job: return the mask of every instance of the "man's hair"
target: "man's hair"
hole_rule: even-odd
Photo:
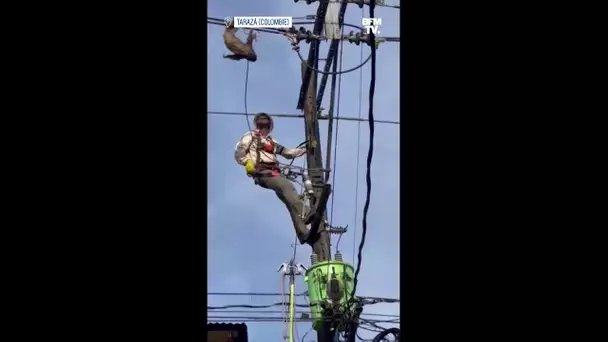
[[[256,122],[261,119],[263,119],[270,120],[270,116],[266,113],[263,112],[256,114]]]
[[[263,112],[256,114],[253,121],[256,128],[257,129],[268,128],[271,132],[272,130],[274,125],[273,123],[273,119],[266,113]]]

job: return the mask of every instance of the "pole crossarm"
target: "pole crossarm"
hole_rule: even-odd
[[[315,34],[311,31],[304,28],[296,29],[292,27],[291,29],[284,29],[286,35],[291,35],[297,44],[303,41],[310,44],[312,41],[323,40],[327,40],[327,38],[319,34]],[[356,45],[363,43],[370,45],[372,41],[370,35],[360,32],[355,32],[351,30],[348,35],[342,35],[340,39]],[[380,43],[387,42],[400,42],[400,37],[376,37],[373,41],[377,49]],[[346,26],[354,26],[356,25],[343,24]]]
[[[371,0],[330,0],[329,3],[349,3],[356,4],[359,8],[363,8],[364,4],[365,5],[369,6]],[[400,9],[400,5],[395,5],[385,4],[385,0],[376,0],[375,6],[382,7],[386,7]],[[295,4],[301,1],[305,1],[307,5],[318,1],[320,0],[294,0]]]

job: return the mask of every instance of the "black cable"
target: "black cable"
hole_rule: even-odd
[[[280,314],[284,312],[280,310],[240,310],[218,309],[213,309],[208,312],[219,313],[243,313],[272,314]],[[366,313],[362,313],[360,318],[367,319],[367,316],[378,317],[390,317],[394,319],[399,319],[399,315],[384,314]],[[294,314],[309,314],[309,311],[294,311]]]
[[[238,116],[245,116],[247,113],[235,112],[211,111],[207,111],[207,114],[215,115]],[[269,114],[272,118],[304,118],[304,114],[286,114],[279,113],[275,114]],[[338,118],[334,117],[333,120],[358,121],[369,121],[366,119],[361,119],[353,117],[347,117],[343,116]],[[399,125],[401,123],[397,121],[383,120],[375,120],[375,123],[382,123]],[[322,117],[318,117],[317,120],[328,120],[327,116]]]
[[[375,326],[379,328],[384,328],[382,327],[381,327],[374,323],[399,323],[400,319],[401,318],[396,318],[385,320],[375,319],[363,318],[362,318],[359,320],[363,323],[367,323],[371,325]]]
[[[224,292],[210,292],[212,293],[207,293],[207,295],[211,295],[232,296],[280,296],[283,294],[279,293],[258,293],[254,292],[248,293],[244,293]],[[304,293],[294,294],[294,296],[307,296],[307,292],[302,292]]]
[[[379,342],[385,338],[383,337],[389,336],[387,335],[392,334],[396,337],[396,341],[400,341],[400,329],[396,328],[389,328],[378,334],[373,340],[373,342]]]
[[[245,114],[248,127],[250,132],[252,131],[251,126],[248,119],[248,115],[249,115],[248,111],[247,102],[248,86],[249,70],[250,63],[251,62],[247,61],[246,68],[245,88],[244,96],[244,100]]]
[[[279,310],[235,310],[222,309],[218,310],[210,310],[209,312],[217,313],[221,312],[222,313],[248,313],[269,314],[281,314],[285,311]],[[306,311],[295,311],[296,314],[307,313],[309,313]]]
[[[371,55],[366,59],[365,60],[365,61],[358,65],[349,69],[336,72],[326,72],[315,68],[307,64],[306,60],[302,56],[298,48],[298,50],[295,50],[298,56],[302,62],[306,67],[310,69],[314,72],[321,74],[335,75],[339,75],[351,72],[356,70],[362,67],[371,59]],[[372,44],[372,49],[373,47],[375,51],[375,47]]]
[[[400,299],[383,297],[362,296],[357,297],[362,300],[364,305],[368,305],[380,303],[400,303]],[[221,292],[213,292],[211,293],[207,293],[207,295],[238,296],[281,296],[281,293],[257,293],[253,292],[249,293]],[[307,292],[302,292],[304,293],[294,294],[294,296],[300,296],[307,297]],[[274,304],[270,304],[271,306]]]
[[[207,18],[207,23],[209,24],[221,26],[225,26],[224,20],[216,18],[208,17]],[[261,32],[276,34],[283,34],[283,32],[277,29],[267,28],[257,28],[254,30]]]
[[[280,317],[273,318],[267,317],[252,317],[239,319],[231,318],[223,319],[215,317],[208,317],[208,322],[212,323],[215,322],[221,323],[236,322],[270,322],[275,323],[284,321],[284,318]],[[300,322],[311,322],[313,319],[308,318],[306,319],[297,319],[293,321],[297,323]],[[379,331],[374,331],[377,332]]]
[[[215,315],[206,317],[209,319],[231,319],[254,320],[265,320],[284,321],[286,317],[276,316],[273,317],[269,316],[257,316],[259,315],[253,316],[246,315],[240,316],[222,316],[224,315],[218,316]],[[318,320],[315,318],[309,317],[305,318],[299,317],[295,317],[293,321],[308,322]],[[372,320],[373,322],[386,323],[395,323],[394,321],[380,320]],[[323,320],[327,321],[331,321],[335,318],[334,316],[325,317]]]
[[[362,324],[362,325],[358,326],[363,330],[371,332],[376,333],[376,334],[381,333],[387,330],[388,329],[393,329],[391,328],[377,328],[371,325],[368,327]],[[356,336],[362,341],[367,342],[372,342],[373,340],[373,338],[367,339],[362,338],[357,332]],[[387,341],[386,339],[382,339],[382,341]]]
[[[366,195],[366,199],[363,212],[362,229],[362,237],[359,245],[357,266],[354,277],[353,294],[355,294],[358,282],[358,274],[359,276],[362,260],[362,252],[365,241],[367,230],[367,217],[371,196],[371,168],[373,156],[374,129],[373,102],[375,89],[376,67],[376,50],[374,46],[371,46],[371,76],[369,94],[369,113],[368,115],[370,132],[369,135],[369,146],[367,160],[366,182],[367,188]],[[370,18],[374,18],[375,0],[371,0],[369,8]],[[374,34],[370,32],[372,42],[374,38]]]
[[[360,329],[368,331],[377,333],[382,331],[385,329],[379,329],[375,327],[370,325],[369,327],[363,324],[362,323],[359,327]]]
[[[280,29],[264,28],[255,28],[256,31],[274,34],[283,35],[286,33]],[[225,23],[220,19],[208,17],[206,22],[209,24],[221,26],[225,26]],[[379,39],[383,39],[387,42],[400,42],[400,37],[378,37]],[[347,26],[359,29],[359,30],[363,31],[362,27],[355,25],[345,23],[344,25]],[[312,22],[293,22],[294,25],[310,24]],[[322,36],[314,37],[312,39],[322,40],[326,40],[326,38]],[[343,36],[339,39],[344,40],[348,40],[349,36]]]
[[[236,305],[214,306],[209,306],[208,305],[207,310],[214,310],[232,308],[269,308],[274,306],[278,306],[287,305],[290,303],[284,302],[277,302],[279,303],[275,303],[267,305]],[[311,305],[299,304],[294,304],[294,306],[299,307],[309,308]]]
[[[332,3],[343,3],[345,2],[355,4],[361,6],[364,4],[368,5],[370,2],[370,0],[330,0],[327,2]],[[377,4],[376,6],[400,9],[400,7],[401,6],[397,5]],[[313,1],[309,1],[312,3],[319,1],[320,0],[311,0]],[[295,0],[296,3],[300,1],[301,0]]]
[[[358,224],[357,220],[358,208],[358,192],[360,161],[360,145],[361,121],[357,121],[357,137],[356,178],[355,194],[354,217],[354,229],[353,236],[356,237],[357,233]],[[359,78],[359,88],[358,111],[358,119],[361,120],[362,110],[362,105],[363,87],[362,80],[363,74],[363,70],[361,67]],[[355,253],[356,238],[353,238],[352,253],[352,262],[354,265]],[[364,60],[363,59],[363,46],[361,46],[360,51],[360,61]],[[364,16],[364,8],[361,9],[362,19]]]
[[[389,328],[380,325],[377,323],[385,323],[400,324],[399,320],[398,319],[389,321],[385,321],[381,322],[377,320],[373,320],[363,319],[360,322],[361,326],[360,327],[365,330],[377,332],[381,332],[384,331]],[[377,329],[378,330],[373,330],[373,329]]]
[[[301,340],[301,342],[304,342],[305,337],[312,331],[312,328],[306,332],[303,336]]]
[[[332,171],[332,187],[334,188],[334,192],[332,195],[330,217],[330,226],[334,225],[333,224],[333,220],[334,202],[336,196],[335,189],[335,181],[337,166],[337,154],[339,125],[340,121],[338,119],[336,122],[336,128],[334,148],[334,161]],[[337,74],[338,79],[337,94],[336,99],[337,103],[336,108],[336,118],[339,118],[340,114],[341,81],[342,74]],[[344,43],[343,40],[340,44],[339,69],[341,72],[343,64],[343,55]],[[339,245],[342,235],[341,233],[337,240],[336,247],[336,251],[338,251]],[[344,26],[342,24],[342,35],[344,31]],[[338,63],[337,58],[333,63]]]
[[[225,315],[218,316],[214,315],[212,316],[208,316],[209,319],[239,319],[260,320],[273,320],[282,321],[286,319],[284,317],[276,316],[272,317],[256,316],[223,316]],[[297,318],[297,320],[302,321],[307,321],[314,320],[311,318]],[[294,321],[295,323],[295,319],[294,317]]]
[[[293,245],[293,255],[292,260],[295,262],[297,250],[298,240],[298,239],[296,236],[295,241]]]

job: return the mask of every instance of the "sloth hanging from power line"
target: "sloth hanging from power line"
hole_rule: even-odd
[[[245,59],[251,62],[255,62],[257,60],[257,56],[253,48],[253,41],[256,40],[256,35],[254,30],[250,30],[245,44],[235,35],[239,28],[234,28],[234,21],[231,20],[226,22],[226,28],[223,34],[224,41],[226,46],[233,54],[231,55],[223,55],[223,57],[234,60],[238,60]]]

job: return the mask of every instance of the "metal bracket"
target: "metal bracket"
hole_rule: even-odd
[[[282,263],[277,271],[277,272],[281,272],[282,270],[283,275],[289,276],[296,275],[302,275],[306,273],[307,269],[307,268],[300,263],[295,264],[297,263],[289,262],[291,263]]]
[[[326,231],[331,234],[336,234],[340,235],[346,233],[348,230],[348,225],[344,226],[330,226],[327,220],[323,221],[323,226],[322,231]]]

